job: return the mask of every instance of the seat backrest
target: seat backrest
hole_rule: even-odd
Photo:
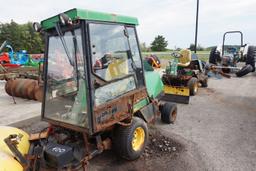
[[[184,49],[180,51],[181,57],[179,59],[179,63],[182,64],[189,64],[190,63],[192,59],[191,55],[191,51],[187,49]]]
[[[109,81],[114,79],[116,78],[120,78],[121,76],[128,75],[129,71],[128,66],[128,62],[127,60],[117,59],[115,60],[114,60],[109,64],[107,69],[106,72],[105,76],[105,80]]]

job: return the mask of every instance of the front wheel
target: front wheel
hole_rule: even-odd
[[[143,119],[137,117],[133,117],[131,125],[127,126],[121,126],[117,127],[114,131],[113,144],[114,149],[118,156],[128,160],[134,160],[140,157],[144,150],[148,140],[148,130],[147,125]]]

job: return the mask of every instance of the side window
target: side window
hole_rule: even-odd
[[[132,56],[134,61],[136,65],[136,67],[141,68],[142,68],[142,65],[140,57],[139,49],[136,37],[135,30],[135,29],[131,27],[127,27],[128,34],[129,36],[129,40],[131,51]]]
[[[131,51],[131,55],[134,63],[135,65],[135,70],[137,81],[137,85],[138,87],[142,87],[145,86],[144,76],[142,67],[142,63],[140,55],[139,46],[139,44],[137,40],[135,28],[133,27],[126,27],[129,37],[129,42]]]

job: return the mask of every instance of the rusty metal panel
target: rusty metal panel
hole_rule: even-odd
[[[150,104],[142,108],[140,111],[146,121],[147,122],[149,123],[153,121],[158,111],[158,110],[153,103],[150,103]]]
[[[120,97],[104,104],[99,106],[94,109],[93,121],[94,129],[94,133],[101,131],[125,119],[131,118],[133,114],[132,111],[133,106],[134,102],[140,101],[146,97],[147,97],[147,93],[145,88],[140,89],[134,90],[128,93],[127,93]]]

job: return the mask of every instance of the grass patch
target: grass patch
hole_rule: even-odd
[[[172,51],[167,51],[169,52],[142,52],[142,57],[144,58],[149,55],[152,54],[156,55],[158,58],[162,59],[166,59],[166,60],[174,58],[171,55]],[[210,51],[198,51],[197,54],[200,60],[207,62],[209,57]]]

